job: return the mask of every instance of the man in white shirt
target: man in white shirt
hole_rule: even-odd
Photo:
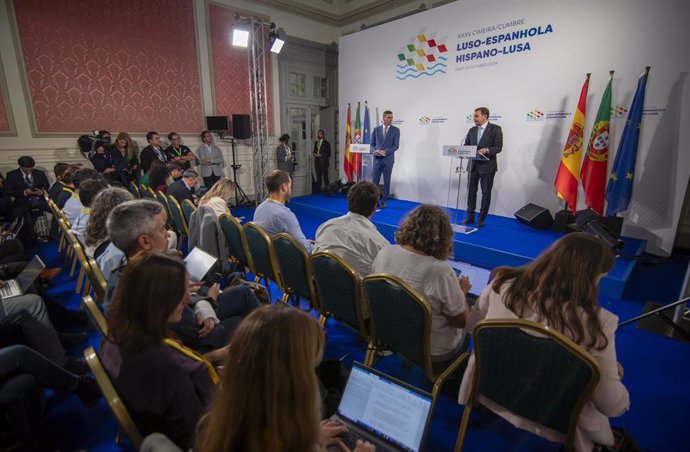
[[[375,212],[380,193],[378,187],[370,181],[360,181],[348,190],[348,212],[344,215],[330,220],[321,225],[316,232],[316,242],[314,248],[314,252],[324,251],[328,250],[336,254],[356,270],[361,279],[372,273],[372,265],[379,251],[389,243],[376,228],[370,220]]]
[[[285,205],[291,196],[292,181],[289,175],[285,171],[279,170],[273,170],[266,178],[266,184],[269,194],[265,201],[260,204],[256,209],[253,221],[264,229],[269,236],[273,236],[285,232],[289,234],[299,242],[310,252],[313,246],[311,241],[307,240],[294,213]]]

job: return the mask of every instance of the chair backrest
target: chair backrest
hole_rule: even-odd
[[[315,283],[322,310],[329,313],[337,320],[343,322],[353,328],[357,329],[363,338],[370,339],[364,323],[363,302],[361,282],[355,270],[336,254],[328,251],[312,254],[311,258]]]
[[[404,357],[423,369],[431,380],[435,380],[431,364],[430,343],[431,319],[431,310],[425,299],[406,283],[394,275],[386,274],[375,274],[367,277],[362,280],[363,291],[369,304],[371,315],[370,322],[371,334],[375,342]]]
[[[107,282],[102,272],[100,267],[94,258],[88,258],[88,263],[89,268],[87,272],[87,276],[94,290],[98,303],[102,303],[105,299],[105,294],[107,287]]]
[[[156,195],[154,190],[150,187],[143,186],[141,187],[142,191],[142,197],[146,199],[155,200],[156,200]]]
[[[164,208],[166,212],[167,218],[167,222],[166,222],[169,227],[173,229],[179,234],[182,231],[177,231],[174,221],[171,209],[170,208],[166,194],[160,191],[155,191],[155,198]]]
[[[219,219],[219,223],[228,245],[230,253],[242,266],[248,268],[253,272],[254,272],[253,266],[246,239],[242,226],[238,220],[230,215],[223,213]]]
[[[87,295],[88,296],[83,297],[82,301],[88,316],[89,316],[93,324],[98,330],[103,338],[108,338],[108,327],[107,322],[102,312],[96,303],[91,296]]]
[[[185,199],[182,203],[181,205],[183,213],[188,225],[190,224],[192,214],[193,214],[196,209],[196,207],[193,202],[188,199]]]
[[[317,311],[322,312],[313,279],[313,271],[309,254],[305,248],[288,233],[279,233],[271,239],[280,271],[283,286],[285,291],[291,294],[295,294],[310,301],[312,305]]]
[[[129,186],[130,191],[135,198],[141,198],[142,196],[139,187],[134,181],[130,181]]]
[[[470,397],[474,403],[480,394],[516,414],[564,434],[568,439],[565,445],[571,445],[582,408],[590,398],[600,378],[599,368],[595,360],[589,353],[560,333],[542,324],[526,320],[485,320],[478,323],[473,331],[475,364]],[[530,334],[526,331],[539,334]]]
[[[99,387],[116,419],[137,450],[139,449],[142,441],[142,436],[135,424],[125,405],[116,390],[109,376],[103,367],[101,362],[93,347],[88,347],[84,352],[84,356],[90,369],[94,376]]]
[[[249,222],[243,226],[249,250],[256,274],[272,280],[277,283],[280,289],[283,290],[278,264],[270,238],[263,228],[253,222]]]
[[[177,199],[170,195],[167,198],[170,211],[172,215],[172,220],[178,233],[185,235],[188,235],[189,230],[187,221],[184,216],[182,209]]]

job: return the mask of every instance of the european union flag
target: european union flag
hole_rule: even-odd
[[[605,216],[612,216],[619,212],[627,210],[631,198],[638,145],[646,83],[649,68],[646,68],[644,74],[640,76],[636,92],[631,105],[628,116],[610,175],[606,191],[607,208]]]

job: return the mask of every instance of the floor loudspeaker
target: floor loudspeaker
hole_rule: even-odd
[[[251,137],[250,124],[250,115],[232,115],[233,129],[233,137],[237,139],[248,139]]]
[[[575,216],[569,209],[564,209],[555,213],[555,217],[552,229],[558,232],[566,232],[568,229],[568,225],[575,223]]]
[[[530,203],[523,207],[514,214],[517,219],[522,223],[537,229],[549,229],[553,224],[553,218],[549,210],[543,207]]]

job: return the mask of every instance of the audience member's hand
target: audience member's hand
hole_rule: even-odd
[[[202,160],[202,164],[206,165],[210,165],[212,162],[209,160]]]
[[[204,281],[196,282],[191,282],[190,280],[189,287],[190,294],[196,294],[199,289],[204,285]]]
[[[199,333],[199,337],[202,338],[206,337],[215,327],[215,320],[210,317],[202,320],[201,314],[197,314],[196,319],[197,323],[200,327]]]
[[[207,296],[213,300],[217,300],[218,297],[220,292],[220,287],[219,283],[214,283],[208,291]]]
[[[320,436],[320,442],[322,446],[327,447],[339,443],[338,436],[348,431],[347,427],[341,423],[331,420],[323,420],[320,424],[321,431]]]
[[[342,452],[375,452],[376,448],[374,445],[367,441],[357,440],[356,446],[354,450],[355,451],[351,451],[345,444],[340,441],[338,443]]]
[[[458,279],[460,288],[462,292],[466,295],[468,293],[472,286],[467,276],[461,275]]]
[[[212,363],[223,362],[227,356],[229,348],[229,344],[221,348],[208,352],[203,355],[208,361]],[[222,366],[218,366],[216,370],[220,371]]]
[[[0,288],[1,288],[5,287],[6,283],[5,281],[1,280],[0,281]]]
[[[110,174],[115,172],[117,170],[114,168],[108,168],[103,171],[103,174]]]
[[[617,362],[617,365],[618,373],[621,379],[623,379],[624,374],[624,370],[622,364],[621,366],[620,362]]]

